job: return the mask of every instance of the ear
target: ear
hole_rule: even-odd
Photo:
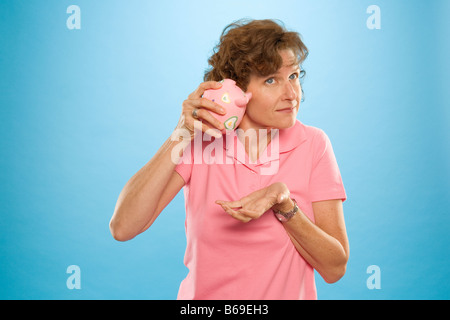
[[[241,98],[235,100],[235,104],[239,107],[245,107],[251,98],[252,97],[252,93],[250,92],[246,93],[245,92],[245,97]]]

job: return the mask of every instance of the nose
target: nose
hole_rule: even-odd
[[[291,101],[296,99],[297,97],[297,93],[295,88],[293,84],[289,81],[287,81],[284,87],[284,95],[286,100],[291,100]]]

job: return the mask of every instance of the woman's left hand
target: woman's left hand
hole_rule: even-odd
[[[223,209],[234,218],[243,222],[248,222],[251,220],[260,218],[264,213],[270,209],[288,211],[292,209],[293,203],[290,199],[290,191],[284,183],[278,182],[254,192],[236,201],[227,201],[217,200],[216,203],[222,206]]]

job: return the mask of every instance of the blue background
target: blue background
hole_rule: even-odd
[[[304,83],[305,99],[298,117],[303,123],[322,128],[331,139],[348,195],[344,208],[351,252],[346,275],[338,283],[328,285],[317,275],[319,299],[446,299],[450,298],[449,215],[450,142],[449,79],[450,1],[330,1],[117,1],[0,1],[0,166],[1,170],[0,199],[0,299],[175,299],[179,284],[188,271],[182,264],[185,246],[183,193],[179,193],[148,231],[125,243],[116,242],[110,234],[108,224],[120,191],[129,178],[153,156],[178,123],[182,102],[201,82],[208,58],[224,26],[242,17],[282,19],[287,28],[300,32],[310,52],[304,66],[307,73]],[[66,8],[73,3],[81,8],[81,30],[68,30]],[[367,7],[374,4],[381,8],[381,30],[371,30],[366,27]],[[81,270],[81,290],[66,288],[68,265],[78,265]],[[378,265],[381,271],[381,289],[369,290],[366,285],[369,265]]]

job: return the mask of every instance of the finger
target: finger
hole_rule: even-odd
[[[243,208],[237,210],[237,213],[241,214],[243,216],[247,217],[251,219],[258,219],[262,214],[261,212],[261,214],[256,211]]]
[[[244,223],[247,223],[252,220],[252,218],[241,215],[238,213],[234,215],[231,216],[234,218],[237,220],[238,220]]]
[[[200,109],[206,109],[220,115],[224,115],[226,114],[226,110],[220,105],[206,98],[199,98],[197,99],[187,99],[183,102],[182,107],[183,105],[183,112],[192,114],[192,110],[195,108]]]
[[[240,200],[238,201],[225,201],[217,200],[216,203],[218,204],[227,206],[231,208],[242,208],[242,204]]]
[[[252,218],[242,214],[235,210],[225,205],[222,205],[222,207],[229,215],[238,220],[245,223],[246,223],[253,219]]]
[[[215,203],[221,206],[223,210],[230,214],[230,215],[235,216],[240,216],[240,214],[227,204],[230,202],[226,201],[217,200]]]
[[[189,98],[192,99],[196,99],[201,98],[201,97],[206,90],[211,89],[219,89],[222,85],[222,83],[215,81],[207,81],[202,83],[201,83],[195,91],[189,95]]]
[[[224,126],[222,122],[221,122],[208,111],[209,110],[216,113],[221,114],[226,114],[226,111],[219,105],[207,99],[201,99],[185,100],[183,103],[183,113],[185,116],[185,118],[195,119],[199,119],[208,121],[212,126],[220,130],[224,130]],[[193,117],[192,113],[194,109],[197,109],[196,113],[197,117],[195,118]]]
[[[201,98],[195,100],[201,108],[207,109],[210,111],[220,115],[225,115],[226,113],[226,111],[221,105],[214,102],[206,98]]]
[[[224,129],[224,126],[222,122],[221,122],[205,109],[198,109],[197,114],[197,119],[201,119],[206,121],[217,129],[222,130]]]
[[[194,123],[193,126],[194,127],[193,132],[197,131],[201,131],[210,136],[212,136],[216,138],[221,138],[222,136],[222,132],[219,130],[215,128],[214,128],[206,123],[198,120],[194,120],[193,123]]]

